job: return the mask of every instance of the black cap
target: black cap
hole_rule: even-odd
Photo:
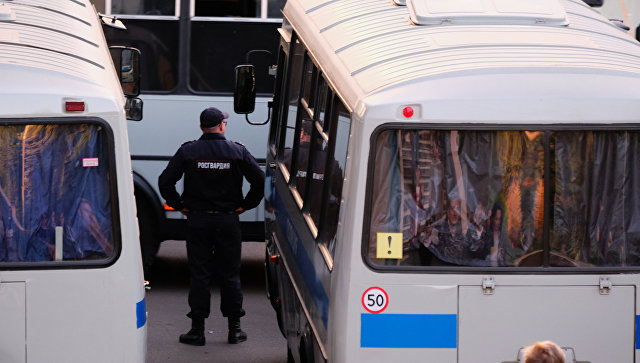
[[[214,107],[210,107],[201,112],[200,118],[200,122],[201,126],[208,128],[218,126],[224,119],[228,119],[229,117],[228,113],[221,111]]]

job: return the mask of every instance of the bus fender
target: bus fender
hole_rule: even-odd
[[[144,178],[134,171],[133,174],[134,189],[136,196],[141,195],[145,198],[147,202],[153,211],[154,219],[159,224],[164,216],[163,215],[162,203],[157,196],[153,188]]]

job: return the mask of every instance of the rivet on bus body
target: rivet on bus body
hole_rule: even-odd
[[[402,112],[404,117],[406,118],[410,118],[414,115],[414,111],[412,107],[405,107]]]

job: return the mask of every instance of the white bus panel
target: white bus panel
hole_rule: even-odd
[[[122,85],[130,86],[128,75],[136,69],[135,52],[120,49],[117,72],[103,34],[99,17],[89,1],[41,1],[0,1],[0,196],[0,360],[9,362],[144,362],[146,355],[146,306],[126,124],[125,103],[133,101],[124,97]]]
[[[289,349],[291,362],[516,362],[521,348],[540,340],[553,340],[579,362],[635,362],[640,358],[637,328],[640,275],[640,157],[640,43],[579,0],[511,1],[369,0],[290,0],[285,4],[274,99],[274,117],[267,144],[265,208],[268,291]]]

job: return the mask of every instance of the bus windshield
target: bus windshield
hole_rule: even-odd
[[[105,260],[115,254],[108,153],[106,132],[102,126],[91,124],[30,124],[0,126],[0,144],[5,145],[0,152],[0,164],[4,166],[0,171],[0,264],[34,262],[92,260]]]
[[[530,267],[627,267],[640,266],[640,200],[637,193],[640,188],[640,166],[637,156],[640,151],[640,132],[635,130],[517,130],[511,131],[416,129],[385,129],[377,134],[372,150],[373,170],[369,187],[371,212],[368,224],[368,257],[373,265],[428,266]]]

